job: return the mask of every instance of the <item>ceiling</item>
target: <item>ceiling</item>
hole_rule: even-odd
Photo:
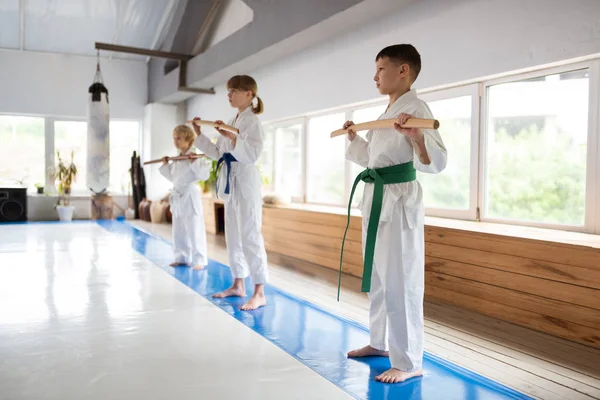
[[[94,42],[103,42],[127,46],[156,49],[161,46],[176,9],[181,0],[0,0],[0,49],[5,49],[96,56]],[[143,59],[143,56],[120,53],[101,52],[100,56],[127,59]]]

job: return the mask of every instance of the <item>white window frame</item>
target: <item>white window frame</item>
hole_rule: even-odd
[[[425,207],[425,213],[428,216],[457,219],[476,220],[477,218],[479,200],[478,195],[479,191],[478,187],[479,177],[479,150],[480,102],[480,89],[479,84],[472,84],[470,85],[462,86],[428,92],[419,95],[420,99],[426,102],[438,101],[467,96],[471,96],[471,126],[470,169],[469,192],[469,208],[466,210],[459,210]]]
[[[567,231],[575,231],[600,234],[600,58],[591,58],[585,61],[568,63],[553,67],[532,69],[526,72],[503,74],[500,78],[474,80],[460,85],[449,85],[443,88],[419,89],[419,97],[426,102],[448,99],[468,95],[472,96],[471,160],[470,164],[469,203],[469,210],[456,210],[433,208],[425,208],[425,214],[429,216],[479,221],[528,227],[537,227]],[[484,213],[486,201],[485,190],[488,112],[488,87],[495,85],[572,71],[581,69],[589,69],[589,98],[586,178],[585,221],[583,226],[573,226],[494,218],[487,218]],[[291,201],[337,208],[337,205],[308,202],[308,176],[309,144],[308,125],[309,119],[331,114],[345,113],[346,119],[350,120],[354,111],[364,108],[387,104],[387,99],[378,99],[329,109],[274,121],[268,121],[268,125],[282,126],[302,123],[302,196]],[[351,162],[346,160],[344,165],[345,171],[345,198],[349,197],[354,178],[351,173]],[[278,151],[274,147],[274,189],[277,190],[276,181]],[[273,145],[277,146],[276,136]],[[340,206],[347,207],[347,203]]]
[[[264,125],[274,129],[273,140],[273,189],[276,193],[280,187],[282,177],[280,176],[279,171],[281,171],[280,142],[277,137],[277,129],[289,127],[293,125],[301,125],[300,151],[301,175],[301,192],[299,196],[292,196],[292,202],[304,202],[306,190],[306,138],[306,118],[301,117],[299,118],[287,119],[269,123]]]
[[[46,117],[42,115],[36,114],[10,113],[0,112],[0,116],[9,117],[18,117],[37,118],[44,119],[44,132],[45,154],[44,181],[44,189],[45,194],[48,186],[48,166],[54,164],[49,164],[48,153],[47,126]],[[34,193],[28,185],[27,188],[27,194],[30,195]],[[54,158],[52,158],[52,162],[54,162]]]
[[[599,109],[598,94],[600,82],[599,71],[598,71],[600,60],[591,60],[582,62],[567,64],[555,67],[539,69],[534,71],[506,76],[501,78],[482,81],[483,90],[481,103],[480,152],[481,161],[479,168],[480,183],[479,192],[481,215],[480,221],[484,222],[570,231],[593,233],[598,232],[598,210],[597,192],[600,187],[597,183],[598,174],[597,165],[600,154],[597,137],[599,133],[598,124],[598,117]],[[589,72],[588,134],[587,139],[587,149],[585,211],[584,226],[567,225],[499,218],[491,218],[484,215],[487,203],[486,190],[486,168],[488,135],[489,87],[496,85],[574,71],[588,68]]]
[[[586,220],[587,232],[591,233],[600,234],[600,59],[595,59],[590,62],[589,77],[590,88],[589,109],[589,120],[587,165],[586,184]]]
[[[57,121],[65,121],[88,122],[87,118],[83,117],[48,115],[21,113],[0,113],[2,116],[25,117],[39,118],[44,119],[45,162],[45,170],[44,190],[45,194],[53,196],[57,195],[55,183],[49,179],[48,169],[56,167],[55,148],[55,136],[54,123]],[[139,154],[143,151],[144,140],[143,139],[143,120],[132,118],[111,118],[109,122],[118,121],[133,122],[137,122],[139,127],[138,136],[138,140]],[[92,197],[89,192],[76,191],[72,193],[72,198],[81,198]],[[112,196],[127,196],[127,193],[111,192]]]
[[[314,202],[308,202],[308,196],[309,192],[308,187],[308,149],[310,144],[308,130],[309,120],[312,119],[334,114],[345,114],[346,121],[354,108],[346,107],[325,110],[317,113],[312,113],[306,116],[305,117],[304,130],[306,139],[304,143],[304,154],[306,154],[303,180],[304,180],[304,203],[312,205],[330,207],[347,207],[347,204],[337,204]],[[349,195],[349,191],[347,183],[349,171],[348,166],[349,161],[345,160],[344,163],[344,198],[347,199]],[[339,137],[330,139],[331,140],[345,140]],[[345,148],[349,145],[346,143]]]
[[[130,118],[132,119],[122,118],[110,118],[109,123],[109,127],[111,122],[138,122],[138,148],[137,153],[138,155],[142,153],[144,149],[143,148],[144,141],[143,140],[143,121],[138,119]],[[113,197],[116,196],[129,196],[129,193],[123,193],[119,191],[110,191],[110,193]],[[133,183],[131,183],[132,189],[133,191]],[[109,179],[109,186],[111,183]]]

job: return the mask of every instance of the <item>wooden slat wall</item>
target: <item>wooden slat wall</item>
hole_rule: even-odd
[[[445,302],[503,320],[600,349],[600,249],[591,247],[520,238],[451,228],[425,225],[426,253],[425,277],[426,281],[426,299]],[[265,208],[263,212],[263,233],[267,251],[277,253],[333,269],[338,270],[341,243],[347,219],[345,215],[287,208]],[[353,216],[345,245],[344,272],[358,277],[362,277],[361,218]]]
[[[209,196],[203,196],[202,198],[204,218],[205,218],[205,227],[207,232],[215,235],[219,233],[218,209],[223,207],[223,201]]]

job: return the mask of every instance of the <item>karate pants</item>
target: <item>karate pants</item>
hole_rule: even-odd
[[[206,266],[208,262],[207,253],[207,244],[205,228],[204,216],[201,214],[197,215],[173,215],[173,238],[175,258],[175,262],[184,263],[192,266],[199,265]]]
[[[378,350],[389,351],[392,367],[405,372],[413,372],[422,367],[424,336],[423,302],[424,298],[424,236],[423,217],[419,218],[413,229],[409,229],[401,199],[396,203],[390,220],[379,223],[372,274],[371,287],[369,294],[370,304],[370,346]],[[363,220],[363,255],[365,247],[368,221]]]
[[[265,284],[268,279],[268,272],[267,257],[261,230],[262,224],[262,201],[260,195],[256,198],[233,198],[225,202],[225,232],[228,254],[233,277],[245,279],[246,277],[251,276],[253,284]],[[234,189],[232,196],[240,195]]]

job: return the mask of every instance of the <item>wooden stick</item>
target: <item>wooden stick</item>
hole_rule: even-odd
[[[206,155],[202,154],[190,154],[188,155],[169,157],[167,157],[169,162],[170,161],[177,161],[193,159],[202,158],[206,157]],[[143,165],[153,164],[162,162],[163,161],[162,157],[161,159],[157,159],[148,161],[143,163]]]
[[[379,120],[356,124],[351,126],[352,130],[356,132],[365,130],[378,129],[394,128],[394,123],[399,121],[396,119],[387,119],[383,120]],[[403,127],[404,128],[439,129],[439,121],[432,119],[427,119],[410,118],[406,122]],[[333,131],[330,136],[332,138],[346,134],[348,133],[347,129],[338,129],[340,130]]]
[[[239,130],[237,128],[224,124],[217,124],[213,121],[203,120],[194,120],[192,121],[188,121],[189,124],[195,124],[199,126],[203,125],[208,126],[210,126],[238,134],[239,134]]]

